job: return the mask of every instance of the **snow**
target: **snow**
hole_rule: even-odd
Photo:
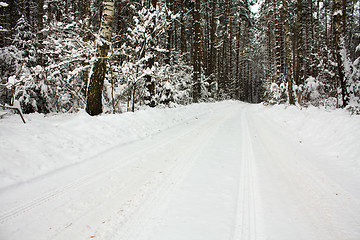
[[[280,123],[281,129],[287,129],[295,135],[295,140],[308,152],[312,154],[312,163],[315,164],[333,178],[336,178],[337,182],[341,182],[343,187],[350,191],[360,200],[360,188],[356,187],[360,179],[357,175],[360,173],[360,141],[357,139],[360,135],[360,118],[356,115],[351,116],[343,110],[339,109],[328,111],[311,106],[300,111],[294,107],[283,108],[278,106],[273,107],[277,114],[271,113],[271,118]],[[272,112],[268,109],[263,109],[265,110],[262,114]]]
[[[8,79],[8,83],[12,85],[15,85],[16,83],[16,76],[10,76]]]
[[[255,2],[255,3],[253,6],[252,4],[250,8],[252,12],[252,13],[257,14],[258,14],[260,9],[261,5],[259,2]]]
[[[0,2],[0,7],[7,7],[8,5],[8,4],[4,2]]]
[[[155,240],[197,239],[274,239],[278,240],[327,239],[360,240],[360,118],[342,110],[328,111],[312,107],[301,109],[295,107],[252,105],[239,102],[227,101],[219,103],[205,103],[169,109],[148,109],[132,113],[91,117],[85,113],[44,116],[38,114],[26,115],[28,124],[22,124],[17,115],[6,115],[0,122],[0,239],[109,239]]]
[[[16,115],[11,118],[0,121],[0,142],[2,159],[6,160],[11,159],[13,161],[0,161],[0,188],[24,182],[52,171],[87,160],[92,156],[102,151],[147,137],[159,132],[184,121],[196,118],[212,109],[210,106],[203,104],[191,107],[187,107],[167,109],[152,109],[144,110],[133,113],[126,113],[119,115],[105,115],[101,117],[90,117],[84,110],[74,115],[68,114],[48,116],[41,114],[32,114],[25,116],[26,120],[29,124],[23,125],[19,117]]]
[[[341,9],[339,10],[338,10],[332,14],[334,15],[332,16],[342,15],[343,13]]]

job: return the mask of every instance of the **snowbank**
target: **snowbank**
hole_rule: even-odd
[[[262,114],[266,114],[267,118],[271,119],[282,126],[282,130],[287,132],[286,135],[293,136],[293,143],[298,144],[306,155],[311,158],[314,164],[328,175],[334,177],[336,182],[340,183],[360,199],[360,188],[353,185],[359,183],[360,161],[360,115],[351,115],[346,110],[338,109],[329,111],[311,106],[307,108],[300,109],[294,106],[288,106],[278,105],[265,107],[258,105],[258,111]],[[354,189],[359,189],[355,192],[354,193]]]
[[[133,113],[126,113],[119,115],[104,115],[96,117],[90,117],[84,111],[77,114],[67,114],[48,116],[40,114],[26,115],[27,124],[23,124],[17,115],[10,116],[6,115],[4,119],[0,119],[0,188],[24,182],[64,167],[86,161],[93,156],[114,147],[144,138],[165,130],[179,124],[193,120],[207,114],[237,103],[228,101],[220,103],[197,104],[169,109],[151,109],[143,110]],[[329,172],[332,176],[339,177],[338,181],[341,181],[350,186],[352,181],[360,170],[360,116],[351,116],[345,110],[335,110],[330,112],[313,107],[301,110],[296,107],[249,105],[251,111],[255,111],[280,124],[283,130],[292,136],[295,143],[304,148],[306,154],[312,153],[313,162],[325,171]]]
[[[124,144],[141,139],[172,127],[183,122],[188,122],[201,116],[216,110],[234,102],[225,103],[197,104],[168,109],[150,109],[138,111],[134,113],[126,113],[119,115],[104,115],[96,117],[91,117],[84,111],[74,114],[68,114],[48,116],[41,114],[31,114],[26,116],[27,124],[23,124],[18,115],[8,116],[0,120],[0,150],[1,154],[0,167],[0,188],[23,182],[61,168],[84,161],[101,152],[119,145]]]

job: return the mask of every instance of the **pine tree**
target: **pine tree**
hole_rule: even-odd
[[[147,105],[151,107],[155,107],[156,106],[155,95],[155,89],[156,85],[154,80],[150,74],[145,75],[145,83],[147,90],[148,94],[149,95],[145,97],[146,102],[147,100]],[[157,23],[155,18],[152,19],[153,23],[150,28],[151,36],[149,43],[145,42],[143,43],[145,44],[149,44],[151,49],[155,48],[155,30],[154,32]],[[151,55],[147,60],[147,64],[146,62],[147,67],[151,69],[155,63],[155,56],[153,51]],[[156,10],[157,4],[157,0],[151,0],[150,14],[154,13]],[[143,53],[144,55],[140,57],[145,57],[145,50]]]
[[[304,63],[304,58],[303,51],[304,47],[303,36],[303,0],[297,0],[297,9],[296,30],[296,40],[297,38],[296,47],[296,69],[295,80],[296,84],[299,88],[299,89],[297,93],[297,100],[300,105],[301,99],[302,89],[301,89],[305,82]]]
[[[196,0],[195,2],[194,9],[194,43],[193,64],[193,85],[194,83],[193,92],[193,96],[194,102],[198,102],[201,98],[201,36],[200,15],[200,0]]]
[[[288,0],[283,0],[283,4],[284,24],[285,46],[285,76],[288,87],[287,92],[288,90],[288,100],[289,104],[295,104],[295,103],[293,95],[293,84],[291,69],[291,42],[289,21],[288,12]]]
[[[342,107],[346,107],[349,102],[349,94],[348,94],[343,62],[341,51],[345,46],[344,39],[345,28],[346,24],[345,19],[346,5],[346,1],[342,0],[333,0],[333,14],[334,36],[334,58],[336,59],[337,69],[336,74],[336,78],[340,85],[341,90],[342,102]]]

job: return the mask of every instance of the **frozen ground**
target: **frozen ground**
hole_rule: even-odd
[[[172,109],[155,109],[113,116],[88,117],[85,113],[55,116],[29,115],[25,126],[17,116],[6,116],[0,122],[0,240],[80,239],[129,240],[253,240],[257,239],[292,240],[360,240],[360,116],[350,116],[342,110],[328,112],[314,108],[300,110],[294,107],[252,105],[236,102],[224,102],[213,104],[200,104]]]

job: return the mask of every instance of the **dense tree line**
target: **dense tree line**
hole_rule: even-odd
[[[70,112],[85,108],[89,114],[96,115],[102,112],[115,112],[132,111],[144,105],[152,107],[195,102],[234,99],[250,102],[288,103],[305,105],[309,104],[356,108],[359,104],[359,1],[331,0],[264,1],[256,18],[250,10],[255,1],[247,0],[32,0],[8,1],[0,0],[0,74],[1,78],[0,105],[19,105],[24,113],[39,112]]]
[[[310,104],[337,107],[345,107],[359,113],[360,81],[359,63],[360,37],[360,2],[351,0],[298,0],[294,1],[286,0],[279,1],[265,0],[260,11],[259,26],[262,33],[260,40],[261,45],[265,46],[266,56],[263,61],[265,76],[266,100],[270,102],[287,102],[291,104],[296,104],[306,105]]]

